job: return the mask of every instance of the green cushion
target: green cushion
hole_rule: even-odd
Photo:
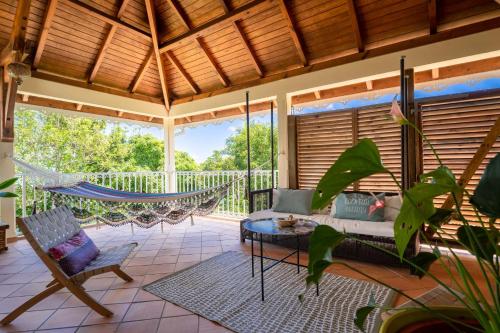
[[[344,219],[371,221],[379,222],[384,221],[384,207],[375,210],[370,216],[369,211],[369,207],[375,204],[376,200],[372,195],[360,193],[340,193],[336,199],[335,205],[336,211],[334,216],[335,218]],[[377,195],[378,200],[384,201],[385,197],[384,193]]]
[[[311,207],[314,190],[299,190],[283,189],[279,188],[277,198],[278,199],[273,208],[273,211],[287,213],[305,215],[311,215],[312,213]]]

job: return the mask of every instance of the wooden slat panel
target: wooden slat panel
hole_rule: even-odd
[[[461,175],[480,146],[491,127],[500,115],[500,98],[494,98],[472,101],[465,101],[457,103],[447,103],[439,105],[424,105],[422,109],[423,129],[435,147],[445,165],[449,167],[458,179]],[[500,137],[496,142],[466,188],[472,193],[477,185],[484,170],[490,159],[500,152]],[[429,147],[424,146],[424,171],[428,172],[439,166]],[[477,220],[471,206],[466,198],[463,202],[463,212],[465,217],[477,224]],[[454,221],[443,227],[453,236],[460,225],[460,221]],[[434,200],[439,207],[447,197],[443,196]]]
[[[339,112],[327,112],[314,115],[297,116],[297,158],[298,188],[314,188],[323,175],[345,149],[352,145],[352,118],[351,111],[343,111]]]

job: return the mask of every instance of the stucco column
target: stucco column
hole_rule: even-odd
[[[277,94],[277,98],[278,110],[277,114],[278,130],[278,186],[284,188],[289,188],[288,148],[288,115],[290,114],[291,104],[291,97],[287,96],[285,92]]]
[[[0,142],[0,182],[4,181],[15,176],[15,168],[14,164],[11,159],[7,158],[7,156],[13,156],[13,148],[14,146],[12,142]],[[9,228],[7,231],[7,237],[16,237],[16,211],[15,200],[17,199],[11,198],[4,198],[0,200],[0,218],[4,223],[9,224]],[[15,185],[3,191],[7,191],[14,192]]]
[[[173,118],[164,118],[164,153],[165,159],[164,170],[167,174],[168,192],[177,192],[176,176],[175,169],[175,126]]]

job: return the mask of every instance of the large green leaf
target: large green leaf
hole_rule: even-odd
[[[473,254],[491,263],[493,262],[493,257],[496,252],[494,244],[491,240],[496,238],[495,233],[498,231],[494,230],[488,230],[481,227],[464,225],[460,226],[457,232],[457,236],[460,242]]]
[[[11,198],[18,197],[18,195],[14,193],[8,192],[0,192],[0,198]]]
[[[488,164],[474,193],[470,201],[478,210],[478,211],[487,216],[493,218],[500,218],[500,154],[497,154]]]
[[[416,266],[420,268],[420,270],[413,266],[410,267],[410,273],[419,277],[422,278],[429,269],[433,262],[440,258],[440,254],[438,250],[433,252],[421,252],[416,255],[408,260]]]
[[[454,212],[454,209],[436,208],[436,210],[434,214],[429,218],[427,222],[428,222],[429,226],[435,230],[444,224],[448,223],[451,219]]]
[[[394,227],[395,240],[399,255],[402,258],[410,240],[423,224],[431,218],[436,212],[436,210],[433,204],[433,199],[438,196],[448,193],[450,190],[450,186],[438,184],[439,183],[418,183],[407,191],[406,190],[405,194],[400,212],[395,222]]]
[[[376,307],[374,306],[366,306],[357,309],[355,317],[354,322],[357,328],[358,328],[365,333],[364,324],[368,316]]]
[[[333,249],[339,245],[346,237],[346,235],[337,231],[331,227],[326,225],[317,226],[310,237],[309,244],[308,274],[306,281],[308,285],[319,282],[324,271],[333,261],[332,253]]]
[[[14,184],[18,179],[19,178],[13,178],[9,179],[4,181],[5,182],[0,183],[0,190],[6,189],[7,188]]]
[[[374,174],[387,172],[382,163],[378,149],[374,142],[370,139],[362,139],[354,146],[344,151],[336,161],[324,175],[318,184],[314,195],[312,205],[313,209],[320,209],[330,204],[332,199],[354,182]]]

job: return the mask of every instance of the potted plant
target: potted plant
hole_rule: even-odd
[[[395,99],[390,114],[399,125],[413,127],[432,150],[439,165],[436,169],[421,176],[419,181],[409,189],[403,190],[394,174],[383,165],[377,146],[371,139],[364,139],[344,152],[323,176],[316,189],[313,200],[313,209],[323,208],[330,204],[334,198],[351,184],[366,177],[379,173],[389,174],[400,189],[403,196],[402,206],[394,225],[394,231],[397,254],[324,225],[318,226],[310,237],[308,274],[306,281],[308,286],[319,283],[324,270],[330,265],[335,263],[346,266],[376,282],[380,283],[413,301],[419,306],[398,311],[382,325],[380,332],[439,332],[444,333],[449,331],[482,332],[500,332],[500,283],[499,262],[500,250],[499,246],[500,236],[494,225],[495,220],[500,217],[500,154],[496,155],[489,163],[474,193],[470,193],[463,187],[458,184],[452,172],[442,161],[431,143],[417,127],[403,116]],[[460,302],[461,308],[429,307],[399,290],[390,286],[344,262],[336,260],[332,255],[332,251],[347,237],[398,257],[409,266],[411,273],[420,277],[428,276]],[[462,222],[455,240],[472,254],[486,286],[486,291],[479,287],[476,279],[449,243],[440,233],[447,233],[441,226],[453,217]],[[433,251],[420,253],[412,258],[404,258],[404,252],[410,240],[418,232],[422,241],[430,246]],[[372,301],[367,305],[357,310],[354,322],[359,329],[363,330],[365,319],[375,308],[383,308]],[[433,263],[441,265],[458,290],[451,289],[446,282],[439,279],[429,269]],[[443,209],[434,207],[433,199],[442,195],[451,195],[454,202],[454,209]],[[461,198],[468,199],[472,204],[478,224],[472,223],[462,213]],[[430,241],[428,233],[424,232],[424,228],[435,232],[441,243],[448,250],[449,256],[445,262],[439,248]]]

